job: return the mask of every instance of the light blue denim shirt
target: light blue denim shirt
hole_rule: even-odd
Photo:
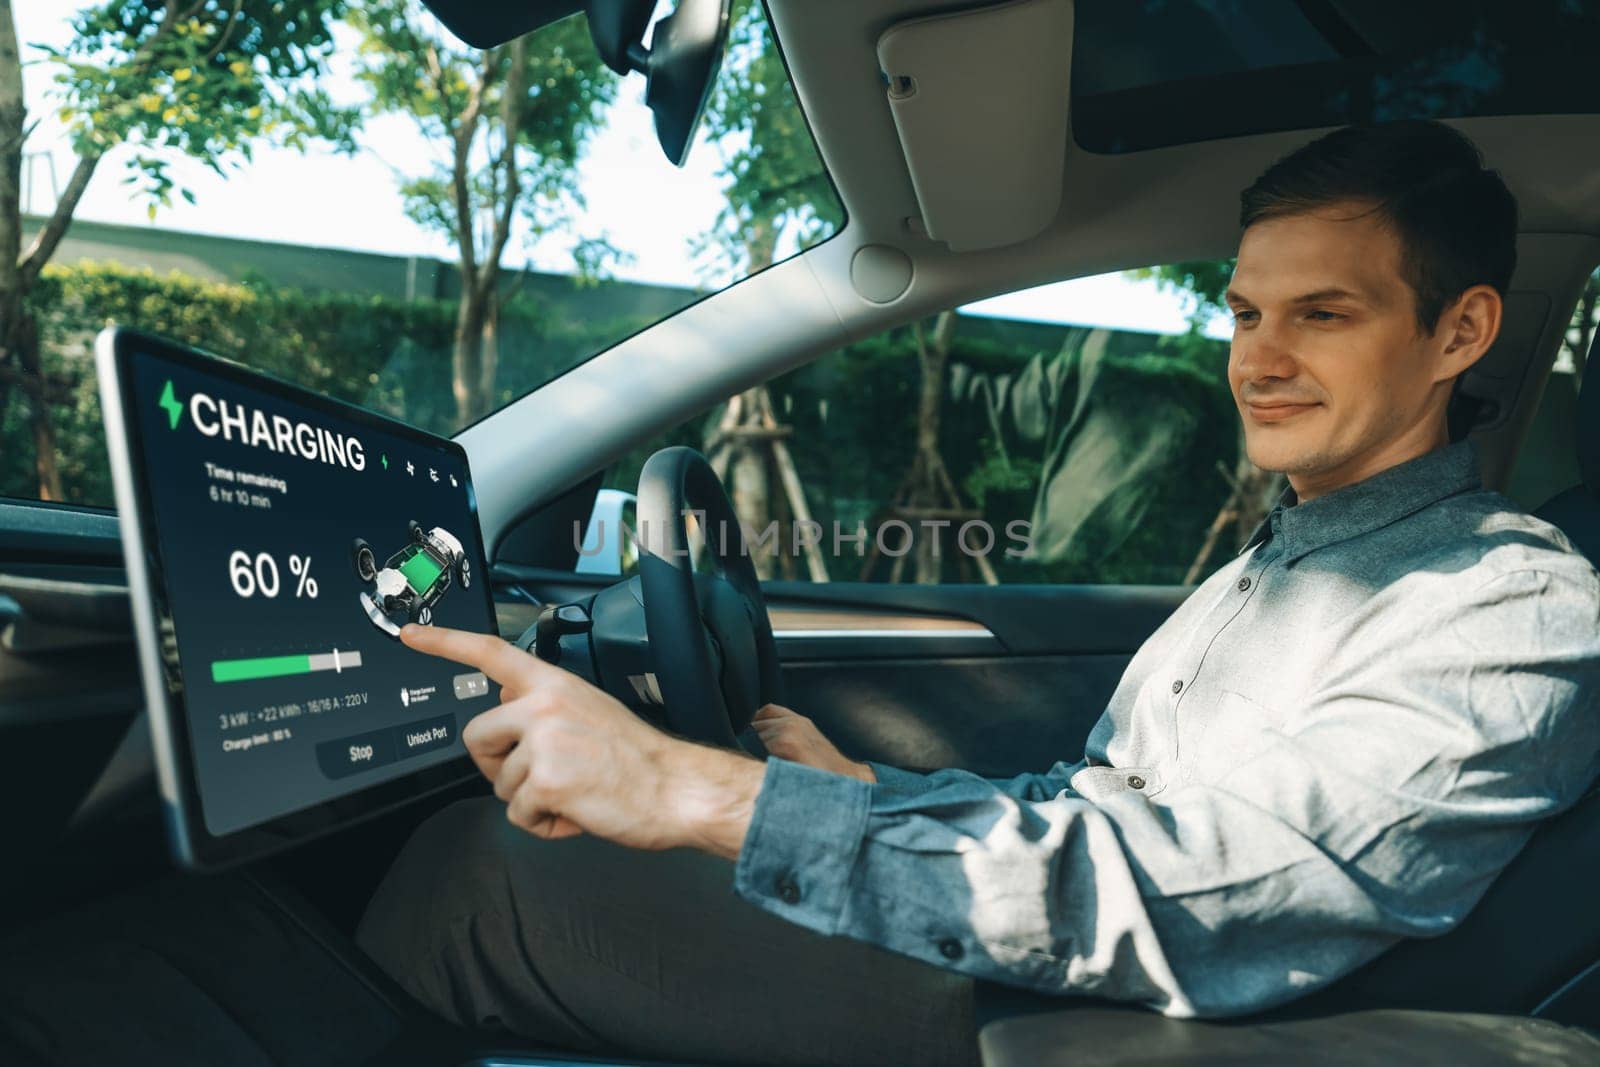
[[[1536,822],[1575,803],[1600,771],[1600,576],[1557,530],[1481,486],[1472,447],[1457,443],[1303,504],[1288,493],[1237,557],[1205,581],[1136,653],[1088,740],[1085,759],[1003,781],[952,769],[921,776],[874,763],[878,785],[771,758],[734,878],[737,894],[780,917],[827,934],[848,936],[978,977],[1053,993],[1086,993],[1141,1003],[1174,1016],[1235,1014],[1262,1009],[1322,987],[1404,938],[1437,935],[1457,924],[1526,841]]]

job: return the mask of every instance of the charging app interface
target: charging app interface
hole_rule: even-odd
[[[228,834],[463,754],[460,731],[468,720],[494,703],[487,678],[475,670],[407,649],[397,637],[406,622],[494,632],[482,550],[465,467],[448,451],[349,421],[145,353],[133,358],[135,409],[179,662],[204,821],[213,836]]]

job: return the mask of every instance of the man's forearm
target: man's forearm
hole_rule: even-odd
[[[692,847],[732,860],[738,856],[751,823],[757,797],[761,790],[766,764],[744,753],[679,741],[666,749],[661,758],[668,762],[664,777],[671,783],[669,795],[663,798],[684,846]]]

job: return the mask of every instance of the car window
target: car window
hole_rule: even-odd
[[[674,168],[659,147],[642,77],[619,79],[601,66],[582,17],[569,18],[488,53],[462,46],[414,1],[140,4],[109,0],[18,0],[0,12],[16,29],[26,107],[0,114],[0,138],[23,142],[21,202],[0,203],[0,234],[20,235],[23,270],[0,273],[0,495],[109,506],[111,495],[89,342],[108,321],[166,335],[436,432],[452,434],[643,328],[834,233],[844,220],[759,1],[734,2],[730,44],[685,167]]]
[[[1588,280],[1572,316],[1524,440],[1520,446],[1506,488],[1507,495],[1529,510],[1537,509],[1559,493],[1581,483],[1577,447],[1577,397],[1591,345],[1600,326],[1600,270],[1595,271]]]
[[[944,312],[845,347],[728,400],[632,452],[607,473],[608,489],[632,492],[645,457],[666,444],[689,444],[706,454],[728,487],[762,577],[813,581],[1175,583],[1196,582],[1229,559],[1281,491],[1281,483],[1241,458],[1238,420],[1225,379],[1229,322],[1217,303],[1231,265],[1199,262],[1078,280]]]

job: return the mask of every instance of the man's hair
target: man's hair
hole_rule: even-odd
[[[1470,287],[1486,283],[1505,296],[1514,267],[1517,204],[1498,172],[1486,168],[1479,150],[1466,136],[1437,121],[1410,120],[1384,124],[1346,127],[1312,141],[1273,164],[1241,194],[1241,230],[1263,219],[1308,212],[1346,201],[1367,202],[1401,241],[1401,274],[1414,291],[1416,316],[1423,333],[1432,335],[1445,309]]]

